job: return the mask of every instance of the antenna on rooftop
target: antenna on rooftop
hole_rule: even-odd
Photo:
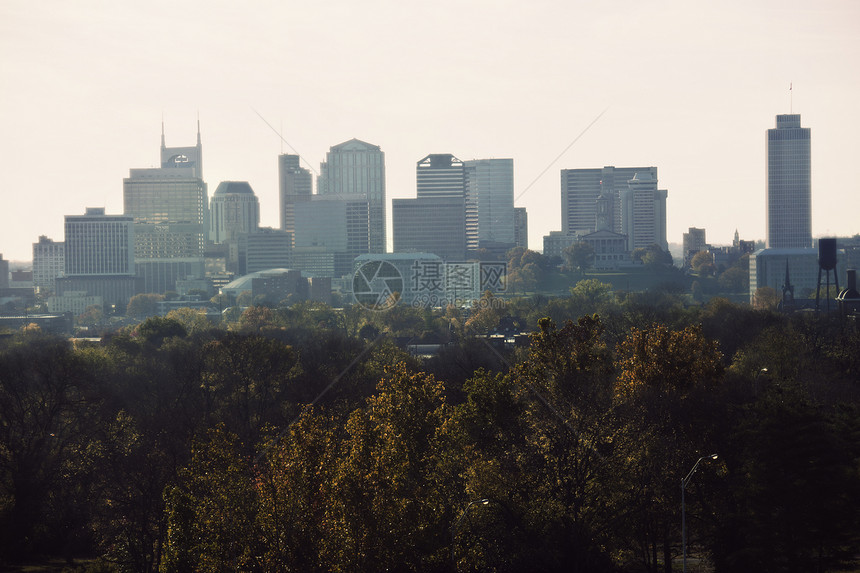
[[[257,110],[252,108],[254,112],[271,130],[277,134],[283,144],[286,144],[294,153],[294,154],[299,156],[301,161],[305,161],[304,162],[314,174],[319,175],[317,171],[294,147],[283,137],[281,133],[270,124]]]
[[[793,113],[793,84],[794,83],[790,82],[790,90],[789,88],[790,94],[790,113]]]

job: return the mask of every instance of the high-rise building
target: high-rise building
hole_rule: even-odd
[[[585,235],[598,230],[610,231],[628,235],[628,250],[656,243],[666,251],[668,244],[666,238],[666,203],[667,191],[658,189],[657,167],[619,168],[608,166],[594,169],[570,169],[561,171],[562,233],[568,235]]]
[[[240,241],[240,259],[244,261],[244,267],[239,271],[243,275],[276,268],[289,268],[291,264],[292,240],[291,234],[283,230],[264,227],[260,227],[257,232],[241,236]]]
[[[255,233],[259,226],[259,202],[248,182],[226,181],[219,184],[210,202],[210,224],[209,237],[211,241],[218,243],[236,241],[241,233]]]
[[[638,248],[646,248],[654,244],[658,245],[663,251],[668,251],[668,244],[666,236],[666,203],[667,191],[657,189],[657,179],[648,172],[637,172],[632,179],[628,181],[628,189],[621,191],[621,226],[620,233],[628,236],[628,249],[632,251]]]
[[[124,213],[135,218],[135,260],[139,274],[144,280],[144,292],[162,293],[174,289],[176,281],[204,277],[205,242],[208,232],[208,210],[207,187],[202,177],[202,148],[198,122],[197,145],[192,147],[166,147],[163,128],[161,142],[161,168],[130,169],[130,176],[123,181]]]
[[[465,197],[466,191],[465,163],[450,154],[430,154],[417,162],[417,198],[440,197]]]
[[[461,261],[465,259],[466,251],[466,236],[465,199],[461,196],[427,196],[414,199],[393,199],[392,204],[393,236],[394,253],[432,253],[447,261]]]
[[[470,195],[467,191],[466,168],[465,163],[451,154],[430,154],[418,161],[416,170],[417,192],[417,199],[434,198],[456,198],[464,200],[465,233],[465,243],[467,251],[475,251],[479,248],[478,225],[478,207],[476,195]],[[476,183],[472,188],[476,193],[478,188]]]
[[[71,291],[85,292],[90,296],[101,296],[105,304],[124,306],[138,290],[138,282],[135,277],[136,268],[134,255],[135,233],[133,218],[125,215],[107,215],[104,208],[87,208],[84,215],[65,215],[65,276],[56,279],[57,294],[62,296]]]
[[[687,233],[684,233],[682,237],[682,246],[684,262],[684,266],[689,266],[690,262],[695,254],[701,251],[705,251],[709,248],[706,242],[706,230],[693,227],[690,227]],[[736,238],[736,243],[740,240]]]
[[[107,215],[104,208],[87,208],[84,215],[65,215],[65,276],[107,276],[122,275],[131,276],[135,274],[133,217],[123,215]]]
[[[301,167],[299,155],[280,154],[278,158],[279,178],[280,224],[281,230],[288,232],[292,238],[295,234],[295,203],[310,200],[312,193],[312,176],[309,170]]]
[[[64,274],[65,270],[65,243],[61,241],[56,242],[44,235],[39,237],[39,241],[33,244],[33,281],[36,288],[54,291],[56,279]]]
[[[525,207],[517,207],[514,209],[515,223],[514,227],[515,231],[515,246],[528,249],[528,215]]]
[[[801,127],[800,114],[776,115],[776,128],[767,130],[766,148],[767,160],[767,248],[812,248],[811,219],[811,168],[810,129]]]
[[[479,159],[464,161],[466,197],[467,203],[476,206],[477,230],[477,248],[500,252],[502,254],[515,245],[513,159]]]
[[[295,204],[296,226],[292,264],[297,269],[323,276],[340,277],[351,272],[353,259],[359,255],[368,253],[368,201],[364,194],[330,195],[313,195],[312,200]]]
[[[385,202],[386,201],[384,152],[377,146],[356,139],[352,139],[330,148],[325,162],[321,163],[317,187],[317,196],[336,195],[364,195],[367,203],[368,220],[366,226],[369,231],[367,253],[384,253],[386,248]],[[295,241],[299,238],[298,220],[296,222]]]

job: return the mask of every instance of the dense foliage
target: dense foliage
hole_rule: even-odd
[[[213,326],[189,309],[118,332],[99,343],[76,343],[46,336],[31,328],[0,341],[0,568],[45,555],[97,559],[97,568],[120,571],[654,571],[680,568],[680,483],[698,458],[716,452],[720,458],[703,463],[685,491],[689,552],[719,571],[829,571],[853,562],[860,546],[860,337],[850,325],[812,317],[786,317],[717,299],[702,307],[687,307],[671,292],[615,293],[597,281],[587,279],[562,298],[485,299],[473,309],[427,310],[397,307],[383,314],[304,303],[282,308],[251,307],[227,328]],[[400,350],[412,339],[431,337],[449,342],[435,357],[419,360]],[[532,331],[528,344],[515,348],[495,344],[487,335],[501,328]]]

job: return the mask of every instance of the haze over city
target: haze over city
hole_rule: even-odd
[[[228,4],[224,2],[153,2],[140,6],[95,2],[27,2],[11,0],[0,5],[0,127],[4,207],[0,212],[0,251],[7,260],[29,260],[39,234],[63,240],[63,215],[83,214],[85,207],[104,207],[109,214],[123,212],[122,181],[131,168],[156,167],[163,120],[167,146],[194,145],[200,120],[206,181],[211,195],[221,180],[248,181],[261,202],[261,225],[278,226],[277,154],[298,152],[315,172],[330,147],[354,137],[380,146],[386,155],[387,200],[415,196],[415,162],[430,153],[451,153],[460,158],[513,157],[517,206],[529,209],[529,247],[540,250],[542,236],[561,227],[559,169],[605,166],[657,166],[661,189],[668,189],[668,241],[677,243],[689,226],[706,228],[711,243],[730,243],[736,228],[744,239],[765,238],[765,133],[778,113],[799,113],[812,134],[812,235],[857,234],[860,196],[850,170],[860,153],[858,139],[860,78],[854,71],[860,63],[860,5],[849,1],[694,4],[675,2],[442,2],[419,4],[375,1]]]

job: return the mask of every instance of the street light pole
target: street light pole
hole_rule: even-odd
[[[462,521],[467,515],[471,507],[476,504],[487,505],[491,500],[487,498],[472,501],[467,505],[462,514],[450,529],[451,537],[451,559],[454,572],[457,568],[454,551],[455,547],[455,537],[456,531]]]
[[[704,460],[710,459],[714,460],[718,458],[718,454],[712,454],[707,456],[703,456],[698,459],[688,474],[681,481],[682,520],[682,535],[683,557],[683,573],[687,572],[686,565],[687,552],[686,537],[685,501],[685,490],[691,478],[697,469],[700,463]]]

